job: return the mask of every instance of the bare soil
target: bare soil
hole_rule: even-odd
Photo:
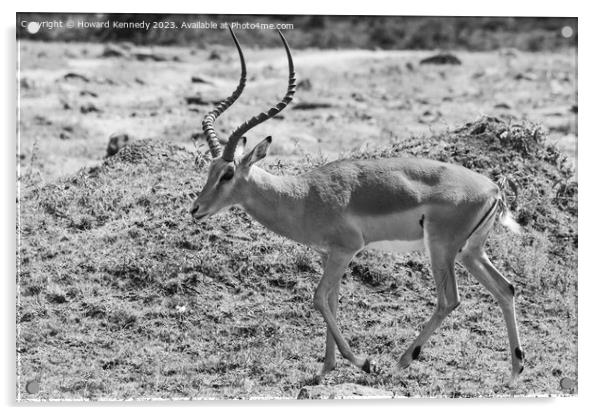
[[[576,162],[577,140],[577,102],[576,51],[528,53],[511,50],[478,53],[458,52],[463,65],[419,65],[420,60],[434,53],[426,51],[313,50],[293,51],[298,83],[302,83],[292,105],[280,117],[253,130],[248,136],[251,145],[268,135],[275,137],[271,155],[294,157],[320,153],[331,159],[365,145],[384,144],[396,139],[446,132],[483,115],[506,117],[540,124],[549,138]],[[200,129],[202,116],[212,108],[211,103],[229,95],[238,82],[239,68],[238,57],[234,48],[217,47],[211,50],[155,47],[145,49],[145,53],[154,53],[166,59],[160,62],[124,57],[102,58],[104,46],[96,44],[41,43],[20,41],[20,157],[24,168],[32,167],[48,178],[73,173],[81,167],[97,164],[105,154],[109,136],[115,132],[124,131],[137,138],[154,138],[192,147],[190,136]],[[287,70],[284,52],[280,49],[249,49],[245,51],[250,81],[243,96],[216,124],[224,136],[246,118],[266,109],[280,98],[286,88]],[[187,104],[186,97],[194,97],[207,105]],[[191,82],[194,76],[205,82]],[[208,59],[214,51],[218,59]]]

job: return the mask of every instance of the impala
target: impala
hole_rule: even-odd
[[[437,291],[437,305],[434,313],[398,361],[398,368],[406,368],[419,354],[422,347],[448,314],[460,304],[453,264],[458,261],[491,292],[501,307],[507,328],[512,361],[510,383],[514,382],[523,369],[523,357],[515,315],[513,286],[492,264],[484,250],[484,244],[497,219],[513,231],[518,232],[520,228],[510,215],[501,189],[486,177],[460,166],[425,159],[405,158],[362,160],[338,160],[297,176],[276,176],[257,166],[257,162],[266,157],[272,138],[266,137],[248,153],[239,155],[246,142],[243,134],[282,111],[291,101],[295,91],[295,73],[291,53],[285,37],[279,32],[288,60],[289,77],[287,90],[281,101],[272,108],[245,121],[232,132],[227,141],[219,139],[214,128],[214,121],[242,94],[246,81],[245,61],[238,39],[229,28],[240,57],[241,77],[235,92],[204,117],[203,129],[212,157],[206,182],[190,211],[194,219],[206,219],[227,206],[240,205],[259,222],[272,231],[313,248],[322,256],[323,274],[313,297],[314,306],[324,318],[327,327],[325,356],[322,368],[317,375],[319,381],[335,367],[335,344],[343,356],[353,364],[369,373],[375,369],[369,358],[355,356],[337,325],[336,319],[340,282],[348,264],[357,253],[367,247],[397,252],[425,250],[429,257]],[[225,143],[223,150],[220,141]]]

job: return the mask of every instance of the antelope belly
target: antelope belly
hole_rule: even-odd
[[[386,241],[378,241],[369,243],[366,247],[367,249],[371,249],[399,253],[405,253],[415,251],[425,251],[424,239],[417,239],[419,240],[406,241],[396,240]]]

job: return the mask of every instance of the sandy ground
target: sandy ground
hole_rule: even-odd
[[[484,114],[511,118],[516,122],[525,119],[541,124],[542,128],[572,159],[576,159],[577,139],[576,111],[577,103],[576,50],[553,53],[526,53],[510,51],[480,53],[458,52],[463,65],[420,65],[419,60],[432,54],[428,51],[293,50],[299,89],[291,106],[281,117],[257,127],[247,135],[252,144],[269,134],[275,137],[271,155],[283,158],[321,153],[329,159],[366,145],[388,143],[391,139],[425,135],[451,130]],[[19,44],[20,112],[19,127],[21,168],[36,170],[48,178],[69,174],[84,166],[96,164],[104,157],[109,135],[122,130],[136,138],[160,138],[192,147],[191,134],[199,130],[203,115],[212,108],[211,102],[227,97],[237,84],[239,68],[236,50],[221,47],[214,50],[158,47],[142,50],[168,59],[160,62],[124,57],[101,58],[104,46],[93,44],[49,44],[23,41]],[[249,81],[243,96],[216,124],[223,137],[247,117],[264,110],[279,99],[286,87],[287,71],[284,50],[246,49]],[[200,97],[207,105],[187,104],[186,97]],[[309,109],[294,108],[298,104],[319,104],[323,108]],[[85,80],[79,77],[64,78],[68,74],[84,75]],[[193,77],[201,77],[206,82],[192,82]],[[219,58],[210,60],[212,51]]]

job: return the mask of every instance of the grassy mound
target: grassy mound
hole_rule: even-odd
[[[475,122],[467,124],[448,135],[406,140],[383,150],[351,154],[352,158],[390,157],[406,154],[459,164],[485,175],[496,181],[503,177],[509,179],[510,187],[506,191],[511,198],[515,196],[511,204],[517,220],[521,225],[540,232],[548,232],[558,243],[567,242],[577,247],[577,184],[574,171],[566,156],[553,145],[546,145],[545,137],[537,125],[516,124],[493,117],[485,117]]]
[[[236,207],[202,224],[194,223],[188,213],[194,195],[203,185],[205,172],[194,169],[194,155],[183,148],[160,142],[142,141],[125,148],[98,167],[82,170],[75,176],[44,184],[22,181],[20,198],[18,323],[19,389],[21,398],[88,398],[97,399],[213,397],[228,398],[266,396],[295,397],[307,379],[318,370],[324,347],[325,326],[310,300],[321,273],[317,255],[308,249],[269,232]],[[485,118],[447,135],[409,140],[381,148],[349,154],[353,159],[411,154],[458,163],[496,178],[507,175],[519,190],[514,213],[526,231],[519,237],[499,228],[487,246],[494,263],[516,285],[518,316],[527,365],[517,388],[503,386],[511,368],[503,316],[491,296],[461,268],[457,267],[462,304],[432,337],[418,361],[402,372],[395,371],[395,363],[434,309],[435,291],[427,260],[422,254],[399,256],[366,252],[358,256],[343,279],[339,324],[355,351],[375,357],[383,368],[381,375],[365,375],[339,357],[339,368],[325,380],[329,383],[357,383],[394,391],[398,395],[458,396],[574,393],[576,389],[560,390],[560,378],[577,378],[577,187],[572,172],[556,149],[546,146],[537,128]],[[307,169],[314,162],[274,162],[264,167],[277,173],[294,173]],[[35,396],[23,391],[26,381],[39,380],[42,390]]]

